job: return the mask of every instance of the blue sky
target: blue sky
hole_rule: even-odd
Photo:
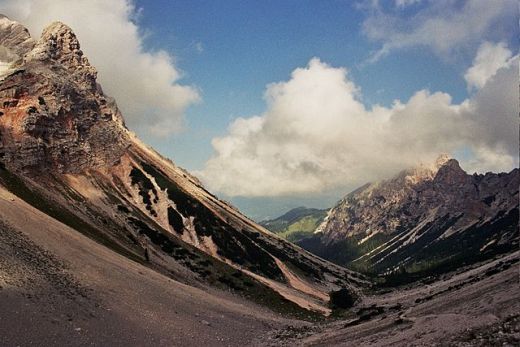
[[[211,191],[237,205],[243,212],[256,219],[276,216],[296,206],[329,207],[350,191],[367,182],[388,178],[404,168],[433,161],[441,152],[456,156],[468,172],[506,171],[518,166],[518,0],[255,0],[153,0],[0,0],[0,12],[26,25],[35,38],[52,21],[61,20],[75,31],[86,55],[98,71],[98,80],[107,94],[116,98],[129,128],[164,155],[199,176]]]
[[[265,108],[264,93],[267,84],[288,79],[290,72],[297,67],[305,66],[311,58],[318,57],[330,65],[348,67],[352,78],[361,89],[364,103],[389,105],[396,99],[407,100],[415,91],[426,88],[432,91],[444,91],[452,95],[455,101],[460,101],[467,96],[463,72],[472,60],[462,57],[440,59],[426,49],[414,48],[394,53],[375,64],[365,63],[370,54],[380,46],[368,40],[360,31],[366,12],[355,5],[356,1],[237,1],[208,1],[137,1],[136,6],[141,9],[137,21],[146,33],[145,44],[151,49],[166,49],[174,55],[178,66],[183,72],[183,83],[197,86],[201,90],[202,102],[189,108],[186,113],[185,130],[167,140],[147,138],[148,142],[189,170],[200,170],[212,153],[211,138],[224,134],[231,120],[237,117],[261,114]]]

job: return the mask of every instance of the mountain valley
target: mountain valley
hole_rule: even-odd
[[[283,215],[277,218],[260,222],[261,225],[272,232],[285,239],[294,243],[297,243],[303,239],[312,236],[317,227],[321,224],[327,214],[327,210],[323,210],[311,208],[300,207],[292,209]]]
[[[520,341],[518,190],[520,182],[518,169],[502,174],[468,175],[454,159],[442,155],[435,164],[404,171],[392,179],[366,185],[351,193],[330,210],[299,208],[273,220],[256,224],[235,207],[211,194],[197,178],[148,146],[126,127],[124,117],[113,98],[105,94],[97,79],[97,72],[81,49],[79,41],[72,29],[62,22],[53,22],[35,39],[23,25],[0,14],[0,95],[0,345],[222,346],[337,345],[465,345],[514,344]]]

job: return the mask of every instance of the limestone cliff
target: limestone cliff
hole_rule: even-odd
[[[0,37],[0,46],[17,53],[20,57],[11,63],[10,68],[0,79],[0,127],[0,155],[7,166],[27,172],[45,169],[56,170],[61,173],[77,173],[86,169],[110,165],[117,161],[129,145],[128,132],[123,125],[122,117],[114,101],[105,95],[96,82],[96,72],[82,52],[78,41],[71,29],[62,23],[54,23],[45,29],[40,39],[36,42],[28,37],[28,31],[20,29],[21,25],[13,22],[8,27],[4,24],[1,28],[11,28],[8,32]],[[20,42],[28,44],[20,46]],[[5,23],[5,17],[0,20]]]

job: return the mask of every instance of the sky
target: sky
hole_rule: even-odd
[[[176,0],[135,1],[127,0],[0,0],[0,12],[26,25],[35,37],[52,21],[61,20],[75,31],[86,54],[99,73],[99,80],[107,94],[115,97],[129,127],[161,153],[197,175],[211,191],[237,205],[243,212],[258,220],[279,215],[296,206],[329,207],[350,191],[367,182],[387,178],[404,168],[432,161],[443,152],[456,157],[468,172],[507,171],[518,165],[518,3],[513,0],[431,1],[427,0],[357,1],[335,0],[224,0],[220,1]]]

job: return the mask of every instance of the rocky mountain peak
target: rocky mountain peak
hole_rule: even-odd
[[[204,283],[257,295],[264,302],[280,301],[297,310],[309,310],[329,314],[329,291],[341,288],[357,289],[351,283],[368,284],[365,279],[308,254],[269,233],[211,194],[186,172],[145,145],[125,128],[115,102],[104,94],[95,84],[95,71],[81,51],[76,35],[64,24],[57,22],[46,28],[34,47],[0,77],[0,186],[7,186],[30,197],[42,211],[130,258],[151,264],[149,270],[155,269],[178,280],[183,278],[190,283]],[[10,179],[19,176],[20,181]]]
[[[368,266],[374,266],[381,270],[401,265],[401,261],[413,263],[412,255],[425,248],[438,247],[439,254],[445,254],[451,247],[455,247],[450,240],[456,240],[455,245],[461,240],[472,245],[472,256],[478,256],[485,245],[496,245],[503,246],[507,242],[518,242],[518,191],[519,181],[518,168],[509,173],[478,175],[469,175],[460,166],[458,161],[446,155],[442,155],[430,165],[421,165],[413,169],[404,171],[391,179],[371,184],[348,195],[329,211],[328,216],[319,228],[322,243],[329,245],[346,240],[355,246],[351,253],[366,252],[366,257],[361,260]],[[370,247],[360,246],[369,240]],[[467,250],[458,249],[462,254]],[[378,247],[372,251],[372,247]]]
[[[409,186],[413,186],[425,181],[432,181],[437,174],[440,168],[446,165],[451,165],[450,161],[454,160],[455,162],[457,161],[453,159],[447,154],[441,154],[434,162],[428,163],[422,163],[415,167],[404,171],[396,177],[400,182],[400,178],[404,178],[404,182]]]
[[[442,155],[434,162],[429,165],[423,164],[412,169],[404,170],[393,178],[368,185],[350,194],[329,212],[329,217],[319,228],[327,237],[336,240],[342,238],[346,235],[370,235],[376,232],[390,234],[407,226],[413,225],[415,221],[432,212],[444,213],[451,208],[458,209],[457,213],[465,213],[468,218],[475,215],[479,215],[488,208],[483,200],[492,195],[485,186],[494,184],[499,175],[492,174],[483,181],[477,177],[467,174],[460,166],[458,161],[446,155]],[[515,173],[511,172],[510,176],[515,178]]]
[[[45,28],[40,38],[37,42],[34,48],[27,56],[27,60],[51,61],[58,64],[62,67],[66,69],[78,80],[87,82],[91,87],[95,87],[97,72],[91,65],[81,49],[77,37],[70,27],[60,22],[54,22]]]
[[[437,170],[438,169],[446,164],[451,160],[456,160],[454,159],[449,155],[445,153],[444,153],[440,155],[439,156],[435,161],[434,166]]]
[[[449,185],[459,184],[463,184],[470,180],[471,180],[470,176],[461,168],[458,161],[454,159],[449,159],[441,166],[439,168],[435,176],[435,181],[439,183],[440,182],[445,183]]]
[[[79,42],[71,28],[60,22],[54,22],[45,29],[38,41],[34,41],[23,26],[2,16],[0,20],[0,32],[6,35],[0,36],[0,52],[6,52],[16,61],[7,65],[0,73],[0,156],[10,168],[39,172],[50,169],[65,173],[82,171],[90,168],[110,165],[119,159],[124,150],[128,146],[127,133],[122,116],[112,98],[105,96],[96,81],[97,73],[81,50]],[[22,49],[18,46],[25,43],[26,47]]]

